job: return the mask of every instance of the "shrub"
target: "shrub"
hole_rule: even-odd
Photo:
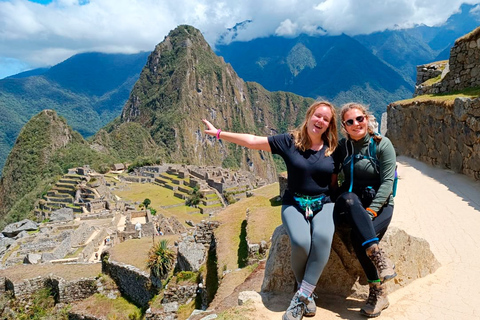
[[[173,251],[168,248],[168,240],[161,240],[152,246],[148,254],[147,266],[150,270],[153,275],[160,279],[166,277],[173,266],[175,259],[175,255]]]

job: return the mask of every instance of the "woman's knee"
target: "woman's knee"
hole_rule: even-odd
[[[346,192],[342,194],[337,198],[336,205],[338,204],[338,205],[346,207],[350,207],[357,204],[361,203],[358,197],[355,193],[351,192]]]
[[[311,238],[307,239],[306,237],[296,237],[291,239],[291,244],[292,250],[294,250],[300,252],[305,252],[307,255],[309,251],[311,243]]]

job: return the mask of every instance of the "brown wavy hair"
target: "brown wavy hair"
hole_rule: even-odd
[[[359,110],[363,115],[367,117],[368,121],[368,125],[367,129],[368,133],[372,136],[377,143],[382,139],[381,135],[377,134],[376,131],[378,127],[378,123],[374,115],[369,112],[368,107],[362,104],[358,103],[351,102],[345,104],[341,107],[340,114],[340,119],[342,124],[341,128],[343,133],[346,137],[351,138],[345,128],[344,117],[345,113],[353,109]]]
[[[323,106],[329,107],[332,113],[332,117],[328,126],[327,130],[323,133],[322,138],[328,145],[325,155],[329,156],[333,153],[337,146],[338,141],[337,128],[337,112],[334,106],[330,103],[326,101],[316,101],[309,107],[306,113],[304,121],[300,127],[292,131],[294,138],[295,143],[295,147],[303,151],[311,148],[312,142],[308,134],[308,122],[318,107]]]

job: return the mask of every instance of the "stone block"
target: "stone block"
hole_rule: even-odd
[[[206,257],[206,250],[204,245],[199,243],[187,241],[183,241],[178,244],[177,265],[178,269],[182,271],[190,271],[197,272],[205,261]]]
[[[430,250],[429,244],[423,239],[410,236],[404,231],[392,226],[388,230],[380,244],[395,264],[398,276],[388,284],[388,290],[391,292],[433,272],[439,267],[439,263]],[[348,229],[340,229],[335,233],[330,257],[316,288],[317,294],[331,294],[343,296],[363,297],[367,294],[366,278],[350,243]],[[290,240],[282,224],[274,232],[270,252],[266,263],[264,280],[262,284],[262,292],[294,292],[296,283],[290,263]]]
[[[9,237],[14,237],[22,231],[33,231],[38,230],[38,224],[35,222],[28,219],[24,219],[24,220],[7,225],[2,232],[4,236]]]

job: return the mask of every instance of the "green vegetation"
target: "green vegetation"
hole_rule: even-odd
[[[152,246],[148,254],[147,265],[153,275],[158,278],[162,279],[166,277],[173,266],[175,259],[175,255],[173,251],[168,248],[168,240],[162,240]]]
[[[189,197],[187,198],[186,203],[187,206],[195,206],[199,204],[202,197],[202,194],[201,194],[198,186],[195,186],[191,192]]]
[[[143,314],[142,310],[137,307],[133,304],[129,302],[125,298],[121,297],[115,299],[111,299],[103,295],[97,293],[81,302],[78,307],[86,309],[88,313],[96,316],[100,318],[108,319],[125,320],[139,320],[143,318]]]
[[[151,200],[147,198],[146,197],[142,203],[147,210],[149,208],[147,207],[151,204]]]
[[[175,276],[176,278],[176,282],[179,283],[186,282],[197,283],[199,275],[199,273],[190,271],[179,271]]]
[[[114,159],[103,153],[99,153],[91,149],[82,137],[68,126],[65,119],[59,116],[52,110],[41,112],[27,123],[22,130],[7,160],[2,176],[0,199],[3,205],[0,209],[0,227],[3,228],[6,224],[27,218],[32,218],[31,214],[35,201],[48,191],[59,178],[70,168],[90,164],[92,168],[101,172],[109,163],[113,163]]]
[[[30,302],[28,308],[25,304],[25,301],[16,300],[15,298],[8,299],[6,295],[2,296],[2,300],[3,307],[1,308],[2,312],[0,315],[4,320],[40,320],[44,319],[59,320],[68,320],[68,311],[70,307],[68,305],[62,308],[55,308],[55,303],[54,298],[48,288],[43,288],[33,293],[30,298]],[[6,311],[4,307],[8,305],[12,312],[4,312]]]
[[[423,83],[423,85],[430,86],[435,83],[439,82],[441,79],[441,74],[437,75],[439,76],[429,79]]]
[[[407,99],[394,102],[394,104],[406,105],[410,104],[414,102],[429,102],[429,101],[446,103],[448,105],[453,105],[455,99],[463,97],[464,98],[476,98],[480,96],[480,88],[468,88],[463,90],[445,94],[432,94],[420,95],[415,97],[411,99]]]

